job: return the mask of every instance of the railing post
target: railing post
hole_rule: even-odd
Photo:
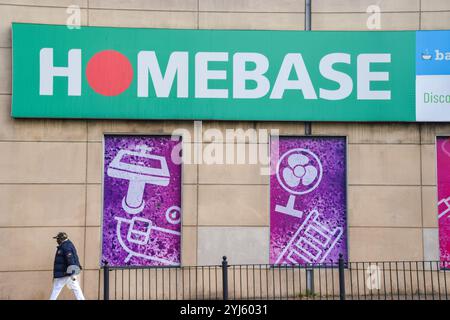
[[[339,284],[340,300],[345,300],[345,285],[344,262],[343,255],[341,254],[339,254],[338,267],[339,265]]]
[[[104,300],[109,300],[109,269],[108,262],[106,261],[104,261],[103,269],[104,271]]]
[[[225,256],[223,256],[222,267],[222,271],[223,289],[223,300],[228,300],[228,266],[227,257]]]
[[[308,263],[306,266],[306,283],[307,295],[314,295],[314,270],[313,265]]]

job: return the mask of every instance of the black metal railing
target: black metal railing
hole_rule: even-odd
[[[297,300],[322,299],[341,300],[349,299],[366,300],[448,300],[450,295],[448,282],[450,286],[450,262],[428,261],[347,262],[341,258],[335,262],[299,265],[277,265],[253,264],[229,265],[224,256],[221,264],[208,266],[161,267],[111,267],[105,262],[103,269],[103,299],[108,300],[237,300]]]

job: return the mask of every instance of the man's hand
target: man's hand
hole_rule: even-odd
[[[70,274],[70,277],[72,281],[75,281],[76,279],[76,274],[75,270],[72,270]]]
[[[73,276],[78,274],[80,273],[80,269],[79,266],[75,265],[71,265],[67,268],[66,273],[69,275],[73,275]]]

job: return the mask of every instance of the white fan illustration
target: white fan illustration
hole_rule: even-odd
[[[292,149],[284,153],[278,161],[276,172],[277,178],[282,188],[292,194],[299,195],[308,193],[315,189],[320,183],[322,176],[322,167],[321,162],[318,157],[314,153],[307,149],[299,148]]]
[[[294,153],[288,157],[288,165],[290,166],[284,168],[282,172],[283,178],[289,187],[297,187],[301,182],[303,186],[307,186],[314,182],[315,178],[318,176],[318,172],[316,168],[308,163],[310,162],[308,157],[299,153]]]

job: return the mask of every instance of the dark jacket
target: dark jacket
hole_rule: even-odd
[[[70,275],[66,273],[68,266],[72,265],[76,265],[81,267],[75,246],[73,244],[70,240],[66,240],[58,246],[57,245],[57,250],[55,256],[53,274],[54,278],[60,278]]]

